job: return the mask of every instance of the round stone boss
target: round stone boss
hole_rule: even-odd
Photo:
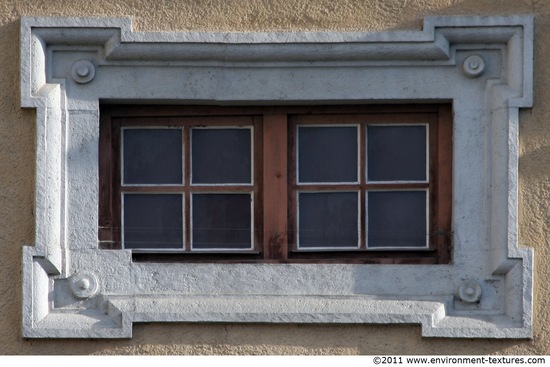
[[[79,272],[81,273],[76,273],[69,277],[69,285],[72,292],[75,297],[80,298],[88,298],[94,296],[98,292],[99,288],[99,283],[97,278],[94,274],[87,272]]]
[[[86,60],[78,60],[72,65],[71,70],[71,75],[74,80],[78,83],[82,84],[90,82],[94,78],[95,74],[95,67],[90,61]]]

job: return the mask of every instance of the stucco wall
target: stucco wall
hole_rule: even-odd
[[[549,52],[550,3],[546,1],[496,0],[398,0],[370,1],[344,0],[334,1],[290,0],[236,1],[219,0],[171,1],[146,0],[108,1],[14,1],[0,0],[0,43],[3,51],[0,57],[0,175],[0,308],[0,354],[316,354],[469,354],[488,353],[531,354],[535,353],[550,354],[550,335],[545,326],[549,319],[550,267],[547,260],[550,213],[547,209],[550,199],[550,136],[546,119],[550,112],[545,81],[550,78],[550,69],[545,61]],[[536,252],[534,326],[534,338],[529,341],[507,340],[451,340],[421,338],[419,326],[321,325],[156,324],[134,326],[134,337],[130,340],[22,340],[21,333],[21,247],[33,243],[34,220],[33,215],[35,113],[19,108],[19,20],[21,16],[95,16],[132,18],[136,29],[147,31],[196,30],[220,31],[325,30],[369,31],[395,29],[418,29],[425,15],[506,15],[511,14],[535,14],[535,67],[534,108],[520,113],[520,244],[534,248]]]

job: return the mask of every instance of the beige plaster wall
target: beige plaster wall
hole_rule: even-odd
[[[243,0],[0,0],[0,144],[0,354],[387,354],[550,354],[550,265],[549,258],[550,218],[550,96],[550,63],[550,1],[542,0]],[[533,110],[524,110],[520,117],[520,244],[535,248],[536,254],[534,325],[534,339],[528,341],[422,339],[419,326],[318,325],[154,324],[135,326],[133,340],[23,340],[21,334],[21,247],[33,242],[34,221],[33,210],[35,113],[19,108],[19,20],[21,16],[91,16],[132,18],[136,29],[148,31],[203,30],[217,31],[318,30],[365,31],[395,29],[419,29],[424,15],[490,15],[535,14],[535,101]]]

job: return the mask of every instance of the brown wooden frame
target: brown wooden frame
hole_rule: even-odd
[[[120,193],[144,190],[148,192],[181,192],[185,194],[185,213],[189,213],[190,192],[241,191],[254,192],[254,249],[250,251],[227,252],[141,253],[134,251],[134,261],[260,262],[280,262],[400,263],[445,264],[451,261],[452,169],[452,113],[450,104],[422,104],[418,105],[342,106],[268,106],[264,107],[156,106],[105,105],[101,107],[99,154],[100,182],[99,227],[99,247],[106,249],[121,249]],[[420,250],[366,250],[362,239],[362,248],[358,250],[326,251],[296,251],[295,214],[296,192],[294,150],[296,124],[321,123],[350,123],[360,121],[361,139],[364,139],[365,124],[429,123],[429,184],[381,184],[364,182],[364,144],[360,144],[360,183],[354,186],[360,190],[363,203],[366,189],[411,188],[428,188],[429,198],[429,248]],[[254,186],[189,186],[189,144],[185,144],[185,183],[180,186],[144,187],[122,187],[120,175],[120,131],[122,126],[233,126],[254,125]],[[189,215],[185,214],[185,237],[186,249],[190,242]],[[361,213],[361,227],[365,228],[365,209]],[[185,141],[189,141],[188,129],[184,129]]]

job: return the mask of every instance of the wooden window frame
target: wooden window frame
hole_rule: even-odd
[[[257,115],[237,115],[209,116],[208,127],[250,127],[252,132],[252,162],[251,183],[226,184],[220,185],[191,183],[191,127],[203,128],[205,124],[205,117],[191,113],[178,116],[172,114],[144,117],[107,112],[103,109],[100,127],[100,150],[99,161],[101,186],[100,184],[99,231],[100,249],[122,249],[122,195],[127,193],[160,194],[174,193],[183,195],[183,249],[131,249],[135,253],[148,253],[177,255],[182,254],[199,258],[215,258],[220,255],[211,250],[191,250],[191,198],[193,194],[208,193],[249,193],[255,198],[252,212],[253,228],[261,228],[261,189],[262,173],[261,169],[262,139],[261,123]],[[183,166],[183,184],[138,184],[124,185],[121,178],[122,166],[122,145],[121,132],[123,128],[147,128],[182,128]],[[225,250],[224,256],[233,253],[238,256],[242,254],[255,255],[261,252],[261,242],[257,235],[258,231],[254,231],[253,249],[249,250]]]
[[[254,240],[254,250],[223,251],[167,251],[163,252],[133,251],[134,261],[191,262],[338,263],[409,264],[445,264],[450,262],[452,253],[451,234],[452,198],[452,111],[449,104],[421,104],[417,105],[308,106],[229,107],[197,106],[155,106],[103,105],[100,110],[100,138],[99,151],[100,187],[99,220],[99,247],[103,249],[121,249],[121,206],[120,202],[121,192],[179,192],[185,193],[184,237],[185,247],[190,247],[190,192],[224,192],[228,190],[250,190],[250,186],[240,184],[235,186],[191,186],[189,144],[184,144],[184,165],[185,177],[183,185],[155,187],[122,187],[120,175],[120,131],[122,126],[214,126],[243,126],[242,117],[250,120],[254,130],[253,149]],[[360,135],[359,184],[350,185],[360,190],[360,250],[296,250],[296,193],[300,185],[296,185],[295,134],[297,124],[349,123],[358,121]],[[427,249],[365,249],[365,194],[368,190],[414,189],[428,189],[429,213],[429,245]],[[365,125],[370,124],[416,124],[427,123],[429,131],[429,156],[428,183],[373,183],[365,181]],[[321,189],[328,190],[342,187],[323,184]],[[189,141],[189,128],[184,130],[184,143]]]

